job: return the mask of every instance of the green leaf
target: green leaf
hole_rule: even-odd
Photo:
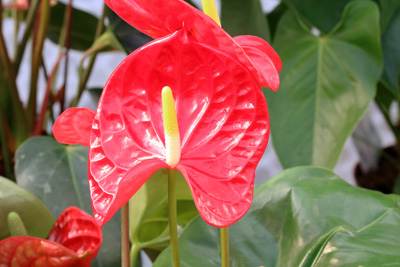
[[[398,266],[400,246],[398,239],[400,233],[400,196],[388,195],[351,186],[328,170],[312,167],[297,167],[284,171],[256,188],[253,203],[249,211],[240,221],[229,227],[230,235],[230,266],[275,266],[279,267],[296,266],[306,267],[345,266]],[[220,266],[218,229],[208,225],[199,217],[189,223],[180,236],[179,243],[182,266]],[[153,266],[171,266],[170,250],[168,247],[159,257]]]
[[[260,0],[221,0],[221,22],[222,26],[231,36],[246,35],[254,35],[259,37],[267,41],[270,41],[270,36],[268,24],[264,14],[261,7]]]
[[[85,51],[89,49],[92,45],[95,40],[95,35],[98,22],[98,18],[86,12],[73,8],[72,15],[71,25],[70,40],[70,48],[76,50]],[[62,31],[62,27],[64,23],[64,18],[66,6],[63,2],[58,1],[56,5],[51,8],[51,12],[47,36],[50,40],[56,44],[59,44],[60,35]]]
[[[27,189],[41,199],[50,210],[54,216],[58,216],[65,209],[70,206],[76,206],[92,214],[87,174],[88,156],[88,148],[81,146],[68,146],[59,143],[52,138],[43,136],[29,139],[21,145],[16,154],[16,164],[15,168],[18,184]],[[103,228],[103,243],[93,266],[109,266],[120,265],[120,217],[117,213]]]
[[[384,61],[385,66],[384,71],[382,75],[382,81],[386,88],[400,101],[400,86],[399,82],[400,66],[400,1],[396,0],[385,0],[381,2],[381,15],[382,37],[382,45]]]
[[[117,38],[123,46],[125,48],[125,52],[128,54],[132,52],[138,48],[153,40],[152,38],[134,28],[123,20],[110,9],[108,9],[107,16],[110,22],[109,28],[111,28]]]
[[[319,29],[322,33],[327,33],[332,30],[339,21],[341,17],[343,11],[345,7],[351,0],[292,0],[287,0],[287,4],[288,3],[311,25]]]
[[[169,245],[168,214],[168,173],[167,169],[161,169],[154,173],[144,185],[130,200],[130,236],[132,244],[132,261],[134,261],[140,249],[144,249],[153,258]],[[178,171],[176,180],[177,204],[177,218],[179,231],[196,216],[199,214],[194,204],[191,192],[183,176]]]
[[[265,90],[270,110],[271,130],[275,149],[282,164],[285,168],[299,165],[313,165],[334,168],[344,145],[345,141],[361,118],[376,94],[376,85],[382,69],[382,62],[379,35],[378,8],[372,1],[357,1],[349,3],[340,22],[332,32],[324,36],[315,36],[298,21],[292,11],[284,15],[277,30],[274,45],[283,62],[283,67],[281,73],[281,86],[278,92],[270,93]]]
[[[46,238],[55,221],[53,216],[43,203],[34,195],[8,179],[1,177],[0,178],[0,240],[10,236],[10,234],[7,219],[8,214],[14,211],[20,216],[24,224],[29,235],[42,238]]]

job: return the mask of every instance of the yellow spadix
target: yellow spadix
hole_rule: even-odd
[[[219,17],[215,2],[214,0],[202,0],[203,12],[211,18],[220,26],[221,26],[220,18]]]
[[[162,103],[163,117],[165,138],[166,154],[166,161],[169,166],[173,168],[177,165],[180,159],[181,152],[180,141],[179,129],[177,119],[175,104],[171,88],[166,85],[162,90]]]

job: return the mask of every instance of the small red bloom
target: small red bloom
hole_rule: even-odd
[[[85,109],[70,109],[60,115],[53,128],[55,137],[60,143],[85,144],[90,136],[87,125],[91,124],[89,160],[89,183],[95,219],[101,225],[109,220],[116,211],[131,198],[155,171],[162,168],[175,168],[183,174],[192,192],[195,204],[204,220],[210,224],[219,227],[229,226],[241,218],[249,208],[252,200],[255,169],[268,143],[269,125],[267,103],[258,85],[265,85],[277,90],[279,83],[278,71],[281,66],[279,57],[264,40],[251,36],[243,36],[232,38],[208,17],[184,2],[179,0],[161,1],[150,0],[142,1],[127,0],[111,1],[105,2],[131,24],[155,38],[159,38],[129,55],[117,68],[110,77],[103,91],[96,113]],[[161,91],[164,86],[169,86],[173,93],[178,121],[181,153],[177,164],[171,167],[166,162],[166,151],[161,99]],[[85,130],[79,131],[78,120]]]
[[[101,230],[90,215],[75,207],[70,207],[61,214],[56,221],[46,240],[34,237],[18,236],[11,237],[0,241],[0,266],[16,266],[21,267],[40,266],[44,267],[57,266],[76,266],[81,267],[90,266],[91,259],[96,257],[102,241],[102,235]]]

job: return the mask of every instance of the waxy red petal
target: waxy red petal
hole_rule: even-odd
[[[34,266],[49,267],[58,266],[62,267],[73,266],[85,267],[90,266],[90,257],[86,255],[81,256],[57,243],[50,241],[34,237],[14,236],[0,241],[0,266],[8,266],[29,267]]]
[[[156,0],[105,0],[106,4],[123,19],[132,26],[156,39],[166,36],[184,27],[189,34],[189,38],[197,42],[213,46],[229,54],[235,59],[244,64],[253,75],[260,86],[271,87],[276,86],[268,84],[268,79],[266,79],[264,70],[257,67],[245,52],[232,38],[232,37],[210,18],[199,10],[193,7],[184,1],[180,0],[170,0],[166,1]]]
[[[75,207],[69,207],[58,217],[46,240],[56,242],[80,255],[87,253],[91,258],[95,258],[100,248],[102,240],[102,234],[101,230],[93,218],[85,212]]]
[[[92,124],[96,112],[88,108],[69,108],[62,113],[57,119],[54,124],[53,129],[53,133],[56,140],[61,143],[74,145],[79,144],[89,147]]]
[[[63,212],[56,221],[54,226],[50,232],[47,240],[34,237],[16,236],[5,239],[0,242],[0,266],[16,266],[21,267],[40,266],[44,267],[51,266],[81,266],[83,267],[90,266],[91,258],[95,257],[100,247],[102,239],[102,235],[101,230],[90,215],[74,207],[70,207]]]
[[[207,45],[191,41],[183,29],[165,38],[153,42],[128,56],[113,73],[105,87],[93,125],[90,152],[90,188],[95,217],[100,224],[106,222],[140,187],[156,170],[167,166],[165,162],[165,152],[161,100],[161,91],[164,86],[170,86],[175,98],[182,148],[181,159],[177,167],[184,175],[192,191],[196,205],[202,217],[210,224],[224,228],[241,218],[248,209],[252,199],[255,168],[268,142],[269,122],[265,99],[253,77],[245,67],[228,54]]]
[[[249,35],[240,35],[242,36],[237,36],[232,38],[242,47],[244,46],[248,47],[252,47],[257,49],[264,53],[273,63],[277,72],[281,70],[282,66],[282,62],[279,56],[269,43],[262,39],[258,37]],[[259,55],[262,56],[262,54]]]

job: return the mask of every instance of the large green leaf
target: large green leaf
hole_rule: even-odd
[[[95,39],[96,30],[98,22],[98,18],[86,12],[73,8],[72,15],[70,34],[70,48],[77,50],[84,51],[88,50],[92,45]],[[56,5],[51,8],[51,12],[47,36],[54,43],[58,44],[62,30],[64,22],[64,18],[66,6],[63,2],[58,1]]]
[[[400,266],[398,235],[400,235],[400,197],[395,195],[384,195],[378,192],[354,187],[346,183],[328,170],[312,167],[297,167],[284,171],[256,188],[253,203],[248,213],[239,221],[230,227],[230,266],[276,266],[280,267],[295,266],[322,266]],[[220,266],[218,229],[207,225],[199,216],[186,227],[179,237],[179,243],[182,266]],[[154,266],[171,266],[170,250],[168,247],[156,261]]]
[[[290,5],[297,10],[300,15],[311,25],[315,27],[324,33],[329,32],[337,24],[341,17],[341,15],[347,3],[349,3],[351,0],[293,0],[286,0]]]
[[[283,64],[281,74],[281,86],[278,92],[270,93],[266,91],[271,117],[271,132],[278,157],[285,168],[300,165],[313,165],[334,168],[345,142],[373,99],[376,93],[376,84],[380,76],[382,68],[381,50],[379,40],[379,12],[375,3],[368,1],[356,1],[348,4],[340,22],[332,32],[324,36],[314,36],[311,31],[298,21],[292,12],[286,13],[279,24],[275,38],[274,46],[281,57]]]
[[[153,174],[140,190],[130,199],[130,234],[132,245],[132,261],[134,261],[140,249],[144,249],[152,257],[156,256],[169,245],[168,214],[168,169],[162,169]],[[183,176],[178,171],[176,180],[177,204],[177,219],[179,231],[191,220],[199,214],[194,204],[190,190]]]
[[[8,213],[14,211],[19,214],[24,224],[29,235],[42,238],[46,238],[54,222],[54,217],[41,201],[31,193],[9,180],[0,176],[0,241],[10,235],[7,220]]]
[[[50,137],[35,137],[28,140],[20,146],[16,154],[16,166],[15,168],[18,184],[27,189],[41,199],[53,214],[54,216],[58,216],[64,209],[70,206],[76,206],[92,214],[87,174],[88,156],[88,148],[81,146],[67,146],[59,143]],[[93,266],[116,266],[120,265],[120,217],[117,213],[103,228],[103,242],[99,253]]]
[[[381,0],[381,16],[382,38],[382,45],[384,61],[385,68],[382,77],[382,81],[387,89],[400,101],[400,86],[399,82],[400,58],[400,1],[396,0]]]
[[[267,41],[271,40],[270,39],[269,32],[269,28],[264,14],[261,7],[260,0],[221,0],[221,22],[222,26],[229,34],[233,36],[244,35],[254,35],[259,37]]]

